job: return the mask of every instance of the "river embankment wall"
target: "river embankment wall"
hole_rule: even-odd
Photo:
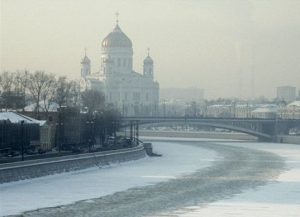
[[[151,137],[170,137],[191,138],[196,138],[217,139],[226,139],[241,140],[245,140],[245,141],[249,140],[253,141],[253,140],[257,141],[257,137],[241,133],[223,132],[198,132],[176,131],[159,131],[141,130],[140,132],[140,136]],[[277,142],[279,143],[296,144],[300,144],[300,136],[292,135],[279,135],[277,138]]]
[[[294,144],[300,144],[300,136],[288,135],[280,135],[279,137],[278,135],[277,142],[283,143]]]
[[[65,172],[84,169],[95,166],[99,166],[99,167],[113,163],[123,162],[132,160],[136,160],[145,157],[146,153],[144,147],[141,145],[136,147],[118,150],[99,152],[82,154],[59,157],[50,158],[35,160],[31,160],[19,162],[0,164],[0,183],[4,183],[9,182],[16,181],[33,178]]]
[[[218,139],[225,139],[244,140],[257,140],[257,138],[253,136],[241,133],[237,133],[217,132],[201,132],[173,131],[157,131],[143,130],[139,131],[140,135],[140,136],[155,137],[172,137],[191,138],[199,138]]]

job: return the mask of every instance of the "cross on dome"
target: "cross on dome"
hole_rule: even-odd
[[[89,64],[90,62],[90,60],[87,56],[87,50],[85,47],[84,50],[85,54],[81,62],[81,64]]]
[[[119,18],[118,20],[119,16],[119,12],[118,11],[115,13],[116,17],[116,24],[120,23],[119,22]]]
[[[144,64],[153,64],[153,61],[151,57],[150,56],[150,48],[147,48],[147,55],[145,59],[144,60]]]

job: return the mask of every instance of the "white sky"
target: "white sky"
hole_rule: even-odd
[[[88,55],[92,61],[92,71],[98,71],[100,67],[100,55],[101,41],[113,28],[115,24],[115,12],[119,11],[120,27],[132,39],[134,54],[134,70],[141,72],[143,59],[146,54],[147,46],[151,49],[150,53],[155,62],[155,77],[159,82],[161,87],[196,87],[205,88],[207,98],[238,96],[247,97],[264,95],[268,97],[275,97],[275,87],[281,85],[292,85],[300,89],[300,1],[296,0],[214,0],[101,0],[0,0],[1,4],[1,64],[0,69],[11,71],[20,70],[25,68],[32,71],[43,70],[60,75],[66,75],[72,78],[80,78],[80,61],[84,53],[84,46],[88,51]]]

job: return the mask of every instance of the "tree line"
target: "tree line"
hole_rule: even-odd
[[[89,113],[106,110],[104,102],[104,94],[98,91],[89,90],[81,91],[79,81],[75,80],[70,80],[63,76],[56,76],[53,74],[40,71],[31,72],[24,70],[25,71],[9,72],[2,72],[0,75],[0,109],[7,111],[8,109],[19,110],[24,110],[25,106],[29,105],[33,105],[36,118],[39,117],[39,112],[44,112],[48,113],[51,108],[55,103],[58,108],[65,106],[68,107],[83,109]]]

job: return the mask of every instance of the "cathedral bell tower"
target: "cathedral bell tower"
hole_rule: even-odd
[[[145,76],[149,77],[153,79],[153,61],[149,54],[149,47],[148,50],[148,54],[146,58],[144,59],[143,66],[143,72],[144,76]]]
[[[89,58],[87,57],[86,52],[86,48],[85,50],[85,55],[81,62],[82,67],[81,68],[81,77],[84,79],[86,79],[86,75],[87,76],[91,74],[91,62]]]

